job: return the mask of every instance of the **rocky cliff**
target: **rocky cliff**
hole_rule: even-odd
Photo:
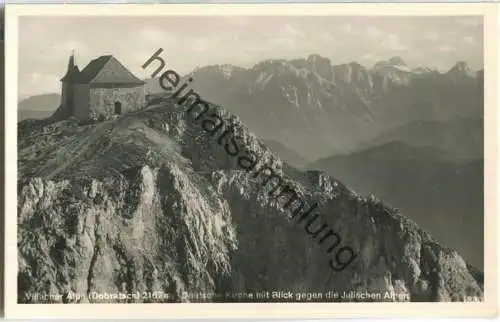
[[[148,109],[103,122],[85,125],[71,119],[39,126],[31,122],[19,126],[18,233],[18,302],[100,302],[93,294],[169,294],[168,298],[143,297],[105,300],[109,302],[171,302],[204,300],[197,295],[217,294],[208,301],[237,301],[235,292],[269,294],[257,301],[279,300],[270,295],[275,291],[324,294],[320,301],[364,300],[341,298],[343,294],[383,294],[379,301],[398,300],[394,295],[389,300],[384,294],[402,295],[399,300],[424,301],[460,301],[468,297],[483,298],[482,273],[467,264],[454,250],[441,247],[431,236],[401,214],[374,198],[363,198],[332,177],[317,171],[301,172],[283,163],[236,118],[218,106],[214,112],[232,124],[238,146],[254,152],[259,162],[268,164],[295,186],[298,194],[309,204],[319,203],[315,213],[342,237],[342,243],[351,246],[357,254],[356,259],[342,271],[336,272],[327,264],[336,254],[330,254],[307,234],[302,224],[293,221],[281,202],[239,165],[216,140],[186,115],[184,107],[168,99]],[[32,294],[62,294],[58,297],[40,298]],[[330,291],[341,295],[328,300],[323,296]]]

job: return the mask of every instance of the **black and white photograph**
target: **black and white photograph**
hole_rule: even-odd
[[[355,302],[485,302],[485,74],[496,72],[485,68],[485,15],[370,15],[298,14],[168,15],[164,4],[165,15],[108,15],[42,14],[17,16],[16,104],[17,152],[17,204],[7,216],[16,216],[16,304],[106,304],[149,303],[169,305],[180,303],[328,303],[332,306]]]

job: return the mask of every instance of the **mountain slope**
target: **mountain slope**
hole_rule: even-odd
[[[151,301],[199,301],[182,295],[198,292],[222,294],[226,297],[209,300],[238,301],[236,297],[226,292],[248,292],[285,290],[295,292],[353,291],[409,295],[412,301],[456,301],[468,296],[483,297],[481,273],[465,263],[455,251],[439,246],[431,236],[405,217],[373,198],[362,198],[331,177],[319,172],[303,172],[287,167],[235,117],[216,106],[212,112],[233,124],[234,138],[222,145],[184,113],[184,108],[166,99],[157,106],[101,123],[82,125],[71,119],[37,128],[31,122],[20,124],[18,192],[19,302],[37,302],[28,295],[37,292],[82,295],[85,303],[95,292],[126,293],[162,291],[172,295],[169,299],[155,299]],[[333,271],[330,264],[347,260],[338,247],[330,253],[307,234],[301,224],[293,221],[281,199],[275,199],[266,184],[241,167],[241,154],[236,158],[228,154],[236,147],[254,152],[260,164],[268,164],[290,182],[306,204],[318,203],[317,215],[342,237],[341,245],[350,245],[358,256],[342,271]],[[51,301],[73,302],[75,297],[65,296]],[[121,300],[131,302],[149,302],[145,298]],[[235,144],[228,150],[228,142]]]
[[[337,175],[340,180],[356,191],[365,195],[372,193],[392,206],[396,207],[423,227],[427,229],[441,242],[458,250],[469,261],[479,267],[483,268],[483,224],[484,208],[483,158],[479,159],[457,162],[457,157],[434,147],[412,147],[400,142],[391,142],[347,155],[335,156],[317,161],[306,168],[322,170]]]
[[[61,98],[59,94],[52,93],[50,94],[43,94],[37,95],[27,98],[23,100],[18,103],[18,117],[19,121],[30,118],[40,119],[42,118],[49,117],[56,109],[59,106]]]
[[[411,146],[424,147],[426,146],[433,147],[446,151],[454,155],[458,158],[482,158],[484,154],[483,141],[484,131],[483,127],[484,119],[456,119],[451,121],[445,122],[419,121],[404,125],[384,133],[368,141],[361,144],[358,148],[360,150],[396,141],[402,142]]]
[[[284,161],[293,166],[297,168],[301,168],[309,162],[296,152],[287,147],[281,143],[277,141],[271,140],[262,140],[265,145],[269,148],[276,154]]]

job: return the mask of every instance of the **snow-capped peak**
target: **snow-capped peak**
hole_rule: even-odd
[[[397,56],[395,57],[391,57],[389,60],[385,61],[380,61],[375,64],[372,69],[372,71],[376,72],[384,69],[384,70],[388,68],[393,69],[404,72],[411,72],[411,70],[404,61],[401,57]]]
[[[223,64],[225,65],[220,65],[219,67],[224,76],[225,79],[229,79],[231,76],[234,69],[234,66],[229,64]]]
[[[403,59],[399,56],[394,56],[396,57],[392,57],[387,61],[391,64],[395,66],[407,66],[407,65]]]
[[[315,62],[322,59],[326,59],[318,54],[310,54],[307,59],[309,61],[314,63]]]
[[[457,73],[461,74],[464,74],[472,76],[474,75],[473,71],[467,63],[463,61],[459,61],[447,72],[457,74]]]
[[[420,66],[413,69],[412,72],[416,74],[422,74],[436,72],[437,70],[436,68],[428,66]]]
[[[372,71],[377,72],[381,70],[391,69],[392,70],[396,70],[409,73],[412,71],[400,57],[393,57],[387,61],[380,61],[373,66]]]

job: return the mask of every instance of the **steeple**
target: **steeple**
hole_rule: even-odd
[[[69,59],[68,66],[68,70],[73,70],[76,65],[75,66],[74,55],[74,48],[71,52],[71,55]]]
[[[78,66],[75,64],[74,51],[73,49],[69,58],[68,64],[67,71],[65,75],[61,80],[62,82],[66,81],[71,82],[75,80],[80,72]]]

